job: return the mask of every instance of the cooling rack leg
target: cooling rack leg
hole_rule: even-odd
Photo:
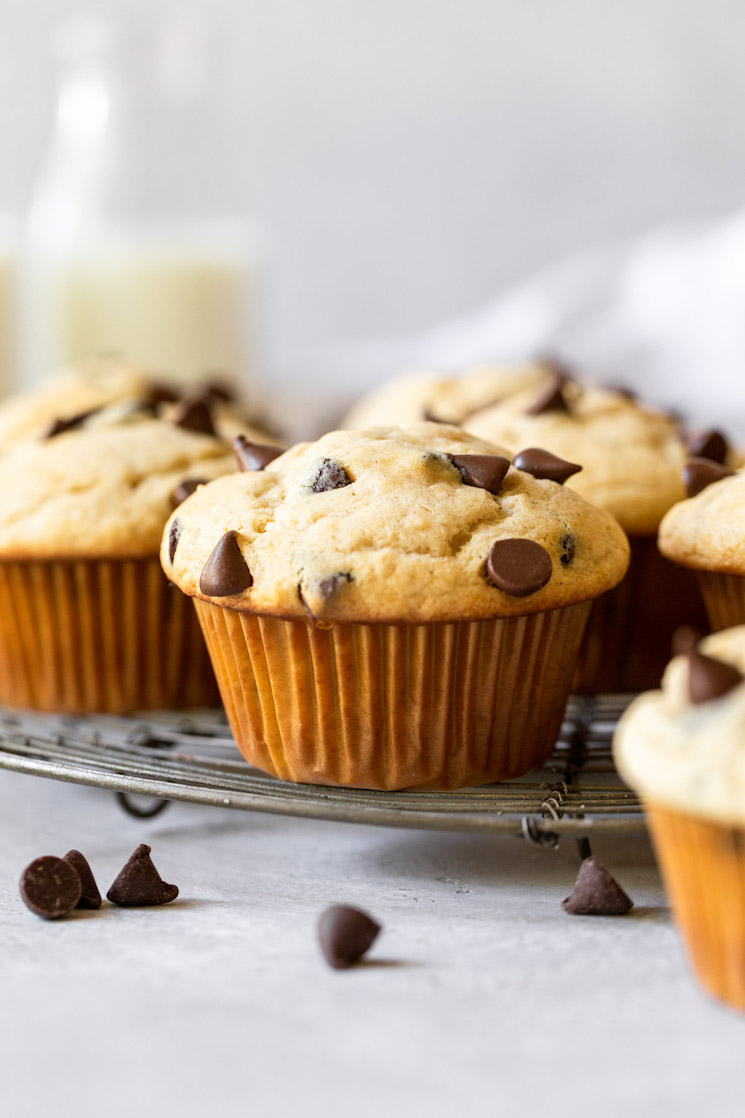
[[[124,792],[117,792],[116,797],[119,804],[127,814],[140,819],[152,818],[161,813],[169,805],[170,801],[166,799],[157,799],[150,797],[141,797],[135,798]]]
[[[576,839],[578,855],[581,862],[592,855],[592,850],[590,842],[586,836],[583,836]]]

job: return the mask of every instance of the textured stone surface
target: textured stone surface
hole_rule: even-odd
[[[8,1113],[24,1118],[46,1114],[132,1118],[146,1098],[149,1112],[197,1118],[228,1106],[268,1118],[287,1114],[380,1116],[526,1113],[526,1099],[544,1094],[552,1118],[604,1115],[734,1113],[741,1090],[737,1052],[745,1034],[745,1019],[720,1008],[699,992],[690,977],[645,841],[597,842],[596,852],[633,895],[637,906],[623,920],[568,920],[559,903],[571,890],[579,864],[571,843],[552,853],[512,840],[355,827],[175,805],[150,823],[124,816],[111,794],[0,772],[0,1071]],[[157,909],[77,912],[55,926],[33,919],[16,896],[18,870],[40,849],[83,848],[100,880],[111,880],[135,844],[151,843],[165,869],[182,886],[179,904]],[[317,951],[316,922],[322,909],[338,902],[369,908],[386,927],[372,961],[347,972],[331,972]],[[83,1061],[86,1095],[78,1092]]]

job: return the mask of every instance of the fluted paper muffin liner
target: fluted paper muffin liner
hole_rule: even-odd
[[[165,579],[157,557],[138,559],[110,559],[0,562],[0,703],[13,707],[64,713],[107,712],[212,705],[219,701],[214,675],[201,633],[188,600]]]
[[[514,777],[544,763],[551,752],[561,725],[576,654],[589,609],[589,601],[530,616],[476,621],[387,624],[340,623],[323,625],[236,611],[194,599],[234,737],[248,762],[286,780],[391,790],[406,788],[453,788]]]
[[[708,615],[711,628],[716,631],[745,623],[745,576],[726,574],[700,570],[696,572]]]
[[[691,962],[700,982],[711,994],[740,1009],[745,1009],[745,827],[730,826],[651,805],[648,810],[648,819],[668,895],[685,941]]]
[[[660,554],[654,537],[633,537],[629,538],[631,553],[629,569],[624,579],[613,589],[594,601],[579,653],[573,686],[575,691],[598,692],[624,692],[646,690],[657,688],[670,657],[672,636],[681,625],[690,625],[704,632],[709,631],[706,613],[694,572],[675,565]]]

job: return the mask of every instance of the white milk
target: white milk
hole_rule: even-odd
[[[154,370],[177,374],[181,379],[194,380],[214,371],[246,386],[252,383],[255,364],[252,313],[255,273],[248,255],[199,242],[142,240],[104,242],[91,249],[59,259],[52,265],[47,294],[52,303],[50,318],[52,349],[47,363],[52,366],[81,361],[103,353],[120,353]]]

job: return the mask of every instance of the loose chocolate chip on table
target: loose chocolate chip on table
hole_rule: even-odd
[[[187,478],[178,484],[171,493],[171,498],[174,505],[177,506],[184,502],[190,495],[194,493],[199,486],[207,483],[207,479],[201,478]]]
[[[37,858],[28,865],[21,876],[20,885],[21,896],[28,908],[37,915],[46,919],[55,919],[68,915],[77,906],[82,894],[81,880],[76,870],[70,863],[59,857],[49,855]]]
[[[107,894],[108,900],[121,907],[134,907],[164,904],[174,900],[179,894],[178,886],[164,882],[150,858],[151,847],[142,843],[136,849],[118,875]]]
[[[633,902],[596,856],[590,856],[583,861],[580,867],[572,894],[562,901],[562,907],[567,913],[577,915],[625,915],[633,906]]]
[[[560,544],[560,563],[564,566],[568,566],[574,558],[576,549],[576,543],[575,538],[571,532],[567,532],[561,539]]]
[[[345,905],[336,905],[325,910],[319,919],[318,932],[322,952],[330,966],[336,969],[342,969],[352,966],[369,950],[381,930],[381,926],[364,911]]]
[[[688,432],[685,437],[686,446],[689,453],[692,457],[704,459],[721,464],[725,463],[728,451],[728,444],[723,434],[715,429],[708,429],[702,431]]]
[[[221,597],[239,593],[253,585],[253,578],[237,543],[237,532],[232,530],[225,533],[215,546],[202,571],[199,584],[201,591],[208,596]]]
[[[169,530],[168,553],[169,557],[169,561],[173,564],[181,532],[181,526],[178,519],[174,519]]]
[[[66,854],[63,860],[70,865],[77,872],[81,886],[81,896],[76,907],[95,910],[100,909],[102,902],[102,898],[90,866],[83,854],[73,849]]]
[[[97,407],[66,418],[59,418],[54,420],[43,438],[50,439],[68,431],[77,429],[83,425],[87,419],[102,409]]]
[[[566,378],[560,375],[555,375],[541,390],[530,406],[526,410],[527,415],[536,416],[551,412],[569,413],[569,408],[563,390]]]
[[[563,484],[570,477],[582,470],[582,466],[567,461],[545,450],[538,448],[528,448],[517,455],[513,463],[516,468],[531,475],[536,478],[550,480]]]
[[[502,482],[510,467],[509,459],[498,455],[455,455],[447,454],[448,458],[460,473],[463,481],[467,485],[484,489],[493,494],[498,494]]]
[[[544,586],[551,579],[552,569],[551,558],[546,550],[538,543],[530,539],[510,538],[496,541],[491,547],[487,560],[487,573],[493,584],[513,597],[522,597],[532,594]]]
[[[252,443],[243,435],[238,435],[233,441],[233,449],[240,471],[259,471],[264,469],[267,464],[283,454],[283,450],[278,447],[265,444]]]
[[[743,676],[735,666],[693,650],[688,653],[689,666],[688,691],[691,703],[696,705],[717,699],[725,695],[743,681]]]
[[[313,492],[319,493],[344,487],[351,484],[352,480],[343,466],[331,459],[324,459],[320,466],[312,486]]]
[[[175,426],[201,433],[214,436],[216,434],[209,404],[202,396],[183,400],[178,406],[172,415],[171,420]]]
[[[689,498],[697,495],[710,485],[734,474],[734,471],[725,466],[711,461],[707,459],[694,457],[688,460],[683,467],[683,482],[686,493]]]

